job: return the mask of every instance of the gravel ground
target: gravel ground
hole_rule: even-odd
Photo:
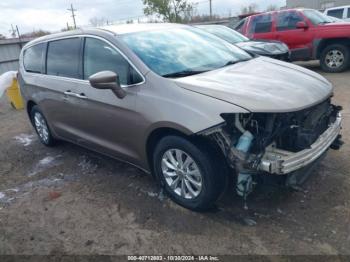
[[[350,179],[349,174],[350,162],[349,155],[350,71],[340,74],[323,74],[335,85],[335,101],[344,107],[344,123],[343,136],[346,144],[341,151],[329,151],[327,156],[304,186],[304,192],[294,192],[263,190],[258,190],[249,198],[249,211],[242,210],[242,202],[232,191],[227,193],[219,203],[216,210],[206,213],[195,213],[179,207],[162,194],[150,176],[131,166],[67,143],[63,143],[54,148],[46,148],[40,144],[30,125],[25,112],[13,110],[3,98],[0,105],[0,254],[25,254],[29,255],[60,254],[74,254],[78,255],[97,254],[115,255],[126,254],[197,254],[224,255],[233,254],[277,254],[281,255],[312,254],[335,254],[350,255]],[[315,63],[302,64],[320,73],[319,66]]]

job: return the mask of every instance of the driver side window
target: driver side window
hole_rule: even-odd
[[[297,29],[297,23],[299,22],[303,22],[304,20],[298,13],[294,12],[282,12],[277,14],[277,31],[283,31]]]
[[[111,71],[117,73],[119,77],[121,85],[129,85],[136,84],[142,82],[142,78],[123,56],[114,48],[107,43],[101,40],[93,38],[85,38],[84,57],[84,79],[88,79],[92,75],[98,72],[103,71]]]

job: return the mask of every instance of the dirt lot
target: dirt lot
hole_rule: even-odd
[[[341,151],[329,151],[328,155],[305,185],[305,192],[275,192],[258,190],[249,200],[249,212],[242,210],[242,203],[232,190],[218,204],[217,210],[206,213],[195,213],[184,209],[174,204],[161,193],[150,176],[130,166],[64,142],[55,148],[47,148],[41,145],[36,137],[24,111],[15,111],[2,99],[0,107],[0,254],[183,254],[284,254],[350,254],[350,140],[350,103],[350,72],[339,74],[323,74],[335,85],[335,101],[343,106],[344,126],[343,134],[346,144]],[[313,63],[303,64],[314,70],[319,71],[318,65]]]

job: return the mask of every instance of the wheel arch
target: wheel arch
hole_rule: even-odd
[[[33,107],[37,105],[37,103],[32,100],[29,100],[27,103],[26,107],[27,111],[27,113],[30,119],[31,119],[31,112]]]
[[[222,159],[225,159],[225,157],[217,144],[215,143],[207,137],[199,135],[195,133],[188,132],[188,130],[180,128],[177,128],[173,126],[161,126],[163,127],[158,127],[152,130],[149,134],[146,141],[146,147],[145,145],[146,151],[147,163],[152,174],[154,174],[153,165],[153,152],[158,143],[163,137],[170,136],[179,136],[188,140],[197,146],[205,150],[210,150],[214,152],[218,156]]]
[[[322,51],[328,46],[334,44],[339,44],[347,46],[349,49],[350,47],[350,38],[344,37],[340,37],[342,38],[334,38],[320,39],[316,41],[315,42],[315,46],[316,46],[314,55],[316,59],[320,59]]]

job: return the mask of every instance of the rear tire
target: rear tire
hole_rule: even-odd
[[[35,130],[38,135],[40,142],[46,146],[51,147],[55,145],[56,141],[53,136],[47,123],[47,121],[44,115],[38,106],[34,106],[31,110],[31,111],[30,115],[32,124]]]
[[[320,64],[324,72],[337,73],[345,71],[349,66],[350,62],[350,54],[349,49],[347,46],[340,44],[334,44],[327,46],[322,52],[320,58]]]
[[[224,191],[226,179],[224,168],[219,164],[225,162],[217,157],[215,153],[210,152],[210,146],[205,146],[197,145],[182,137],[178,136],[168,136],[161,139],[158,143],[154,151],[153,158],[153,166],[156,176],[159,180],[165,191],[174,202],[186,208],[196,211],[203,211],[212,208],[222,192]]]

